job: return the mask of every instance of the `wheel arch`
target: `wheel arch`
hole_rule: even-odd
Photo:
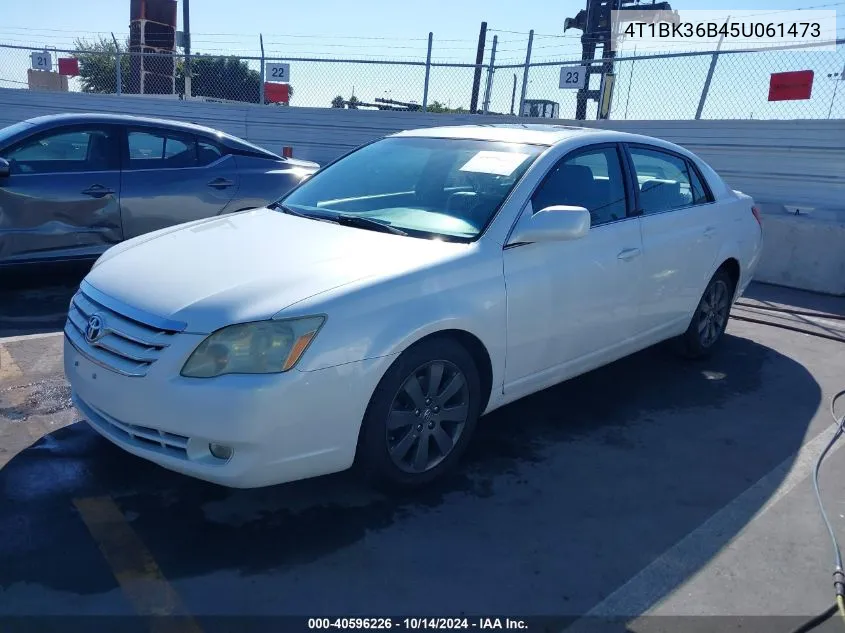
[[[727,272],[734,283],[734,301],[736,298],[736,294],[740,288],[741,272],[742,272],[740,263],[737,257],[730,256],[720,258],[722,261],[714,273],[723,270]]]
[[[482,400],[479,411],[483,414],[487,407],[492,393],[493,375],[493,366],[491,357],[487,347],[478,336],[468,330],[453,326],[429,331],[404,341],[401,350],[391,354],[392,361],[385,366],[379,377],[374,395],[389,371],[403,354],[421,345],[434,340],[449,340],[460,346],[469,353],[476,365],[479,375]],[[354,465],[358,468],[367,468],[362,461],[362,443],[364,439],[365,427],[363,423],[359,429],[355,450]],[[373,404],[373,395],[366,407],[365,420]]]
[[[491,356],[487,348],[479,337],[465,329],[449,328],[434,331],[422,336],[406,346],[402,353],[412,348],[434,339],[445,339],[453,341],[462,347],[471,355],[478,371],[481,388],[482,400],[480,411],[484,412],[488,406],[492,392],[493,380],[493,368]]]

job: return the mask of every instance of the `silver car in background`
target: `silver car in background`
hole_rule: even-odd
[[[112,245],[163,227],[270,204],[320,167],[316,163],[282,157],[236,137],[206,127],[187,123],[126,115],[93,114],[61,114],[34,118],[0,129],[0,265],[95,259]]]

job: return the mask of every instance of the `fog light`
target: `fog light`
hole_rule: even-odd
[[[213,443],[209,443],[209,449],[210,453],[215,457],[219,459],[226,460],[230,459],[233,453],[233,449],[231,447],[219,444]]]

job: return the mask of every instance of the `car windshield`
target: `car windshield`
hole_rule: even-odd
[[[382,224],[415,237],[471,241],[481,234],[515,184],[544,148],[532,145],[474,140],[416,137],[390,137],[365,146],[317,173],[280,201],[280,208],[299,214],[327,219],[340,219],[352,226],[376,230]],[[348,222],[351,216],[359,221]]]

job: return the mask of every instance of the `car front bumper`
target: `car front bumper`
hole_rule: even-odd
[[[124,450],[177,472],[229,487],[244,488],[272,485],[349,469],[354,460],[359,428],[371,394],[394,357],[361,361],[310,372],[295,370],[280,374],[260,375],[228,375],[207,379],[186,378],[178,375],[185,357],[204,338],[199,335],[181,334],[179,342],[142,377],[122,375],[97,363],[65,337],[64,366],[75,406],[91,427]],[[211,442],[233,448],[233,455],[227,460],[214,457],[208,448]]]

